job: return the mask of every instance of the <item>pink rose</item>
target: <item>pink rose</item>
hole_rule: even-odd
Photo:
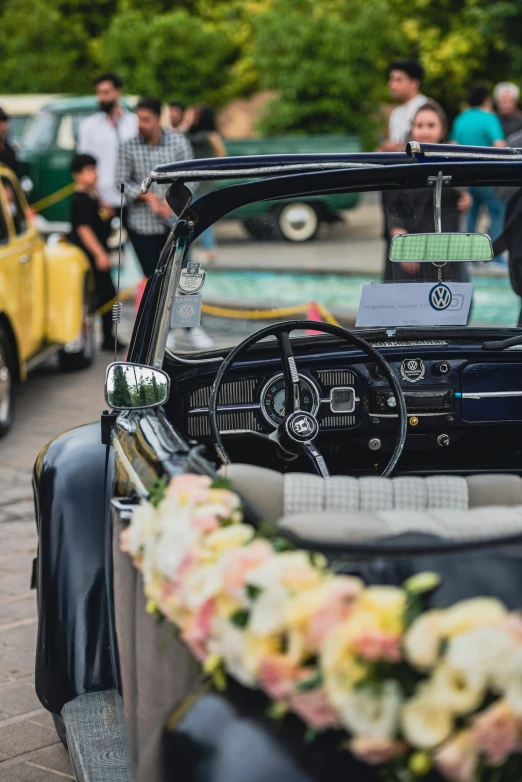
[[[507,702],[498,701],[475,718],[472,728],[473,737],[491,764],[502,764],[517,747],[518,743],[519,727],[517,717]]]
[[[216,600],[213,598],[206,601],[189,619],[183,629],[182,634],[183,639],[200,662],[204,660],[206,655],[206,644],[211,628],[211,624],[216,612]]]
[[[390,761],[405,752],[406,746],[403,742],[397,740],[385,739],[371,739],[360,737],[350,739],[347,745],[352,754],[359,760],[370,765],[381,765]]]
[[[352,611],[354,599],[360,591],[361,587],[355,579],[345,579],[341,577],[328,595],[328,599],[311,618],[307,633],[307,641],[311,648],[318,648],[331,629],[345,620]]]
[[[178,492],[185,492],[195,490],[210,489],[212,481],[208,476],[204,476],[186,473],[172,478],[167,488],[166,493],[169,496]]]
[[[307,678],[311,673],[304,668],[295,666],[285,654],[272,654],[266,656],[261,663],[259,671],[259,675],[261,686],[270,697],[275,700],[283,700],[289,697],[297,683]]]
[[[402,637],[375,629],[365,631],[355,638],[353,642],[353,647],[363,659],[374,662],[382,660],[394,663],[400,662],[402,658],[401,647]]]
[[[268,541],[262,540],[258,540],[250,545],[233,550],[228,553],[226,560],[224,572],[224,586],[226,591],[234,595],[246,585],[248,573],[257,568],[269,559],[273,554],[273,550]]]
[[[506,621],[506,625],[508,630],[514,637],[517,642],[522,643],[522,614],[515,612],[511,612],[508,616]]]
[[[195,516],[193,523],[194,528],[203,535],[205,535],[211,532],[219,527],[218,519],[216,515],[211,513]]]
[[[471,730],[464,730],[443,744],[434,754],[434,762],[437,769],[444,777],[452,782],[476,782],[475,770],[478,762],[479,748]]]
[[[338,723],[337,714],[329,702],[327,696],[326,692],[322,687],[314,690],[299,693],[291,698],[290,703],[291,709],[308,725],[317,731],[321,731],[330,728],[338,728]]]

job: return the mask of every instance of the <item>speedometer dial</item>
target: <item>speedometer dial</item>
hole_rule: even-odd
[[[286,399],[284,376],[281,374],[272,378],[264,387],[261,393],[261,410],[266,419],[272,426],[276,427],[284,420]],[[316,414],[319,406],[319,393],[316,387],[311,380],[300,375],[300,395],[301,409],[314,415]]]

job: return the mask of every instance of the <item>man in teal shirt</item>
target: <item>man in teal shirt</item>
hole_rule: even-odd
[[[471,90],[468,101],[470,108],[461,113],[455,120],[450,135],[451,143],[469,146],[505,146],[503,130],[499,119],[493,112],[493,102],[487,86],[478,86]],[[503,230],[505,207],[505,201],[499,199],[493,187],[470,187],[469,191],[473,199],[473,203],[468,216],[467,231],[475,232],[481,206],[485,207],[489,213],[490,218],[489,233],[493,242],[499,237]],[[500,256],[496,256],[493,262],[504,265],[504,261]]]

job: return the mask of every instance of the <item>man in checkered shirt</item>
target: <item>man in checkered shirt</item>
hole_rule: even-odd
[[[164,198],[168,185],[153,184],[149,192],[145,195],[141,193],[141,183],[156,165],[185,160],[194,158],[191,145],[183,134],[175,133],[166,133],[161,127],[161,103],[157,98],[140,98],[135,110],[138,118],[138,136],[127,141],[120,146],[116,171],[116,182],[125,184],[125,194],[128,207],[128,233],[145,276],[150,277],[154,272],[161,252],[174,219],[173,213]]]

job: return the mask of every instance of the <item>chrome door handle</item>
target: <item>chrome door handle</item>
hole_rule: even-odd
[[[19,262],[22,264],[28,263],[31,259],[32,258],[28,255],[22,255],[21,257],[20,255]]]

